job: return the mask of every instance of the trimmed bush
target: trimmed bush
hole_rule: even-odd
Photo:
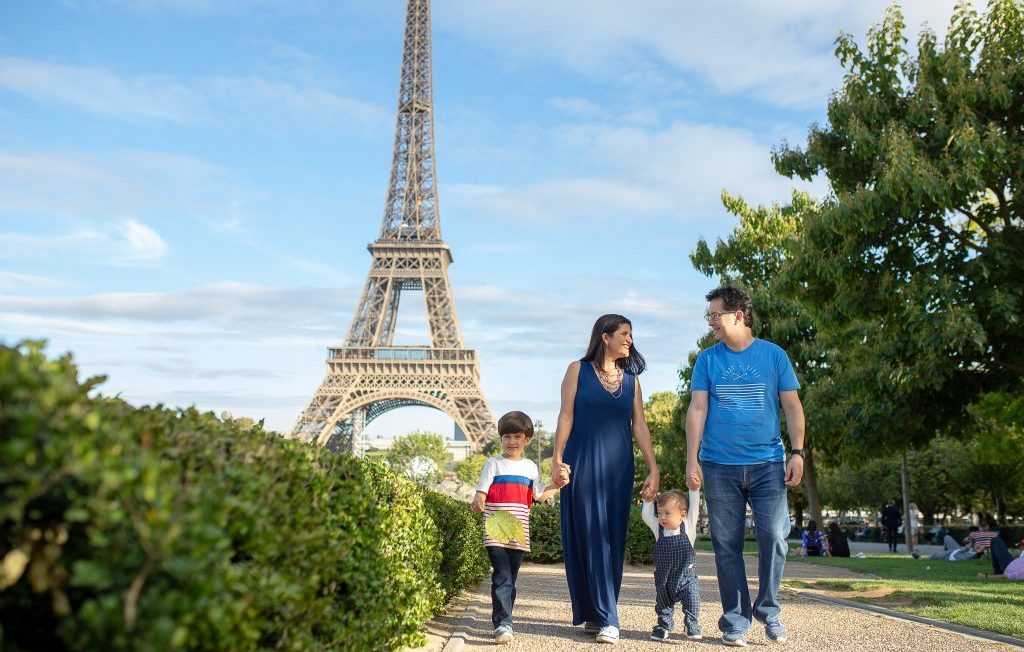
[[[468,510],[466,504],[443,494],[423,489],[423,500],[427,510],[440,533],[441,562],[438,574],[445,602],[466,587],[478,584],[490,571],[489,558],[482,544],[482,515]]]
[[[526,560],[538,563],[558,563],[563,561],[560,522],[560,505],[556,502],[535,504],[530,514],[531,540],[531,552],[526,555]],[[632,506],[627,527],[625,558],[626,564],[641,565],[653,564],[654,537],[650,529],[642,520],[640,506]]]
[[[538,563],[557,563],[562,561],[563,555],[561,539],[560,506],[557,501],[533,504],[530,515],[530,535],[531,551],[525,555],[525,560]]]
[[[454,528],[474,519],[468,508],[438,500],[444,507],[428,508],[418,487],[379,466],[278,437],[248,423],[225,421],[193,409],[135,408],[121,401],[88,396],[100,379],[80,383],[70,357],[47,361],[40,343],[25,343],[15,348],[0,346],[0,556],[0,639],[5,650],[91,650],[392,649],[422,640],[418,628],[462,582],[475,578],[480,566],[455,543],[441,541],[431,515],[446,514],[445,523]]]

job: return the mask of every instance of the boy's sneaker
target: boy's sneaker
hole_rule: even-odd
[[[596,642],[601,643],[614,644],[618,642],[619,638],[619,629],[614,626],[603,626],[596,635]]]
[[[597,623],[590,621],[586,621],[583,626],[584,633],[591,634],[596,634],[600,631],[601,627]]]
[[[509,644],[513,639],[513,631],[511,627],[506,625],[502,625],[495,629],[494,634],[494,640],[495,644]]]
[[[747,647],[747,644],[744,633],[725,633],[722,638],[723,645],[737,647]]]
[[[696,625],[691,627],[687,627],[685,635],[687,639],[692,640],[702,640],[702,634],[699,625]]]
[[[650,637],[651,639],[661,641],[667,641],[669,638],[669,633],[667,629],[657,624],[652,630]]]
[[[765,623],[765,633],[767,638],[772,641],[780,643],[785,643],[788,639],[788,633],[780,621]]]

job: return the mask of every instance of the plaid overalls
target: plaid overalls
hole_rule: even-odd
[[[656,596],[656,610],[659,625],[671,631],[674,625],[673,613],[675,604],[680,603],[684,612],[684,617],[687,633],[699,627],[700,588],[695,568],[695,553],[690,541],[684,532],[674,536],[665,536],[660,522],[658,526],[659,534],[654,550]]]

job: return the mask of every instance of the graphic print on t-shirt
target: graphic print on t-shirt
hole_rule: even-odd
[[[731,365],[723,371],[715,388],[718,396],[719,407],[725,412],[744,411],[759,411],[763,409],[766,395],[766,383],[756,382],[761,379],[760,371],[750,365]]]

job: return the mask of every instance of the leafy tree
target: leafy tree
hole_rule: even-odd
[[[994,392],[985,394],[969,411],[972,419],[970,428],[973,435],[970,452],[974,466],[971,480],[973,485],[982,489],[990,496],[1000,523],[1005,521],[1009,504],[1024,493],[1024,468],[1019,461],[1024,446],[1024,383],[1013,392]]]
[[[484,464],[488,458],[480,453],[468,456],[455,464],[455,472],[457,477],[460,481],[469,485],[475,485],[479,480]]]
[[[647,397],[644,404],[645,417],[651,433],[653,447],[659,468],[662,489],[672,488],[681,489],[685,488],[685,436],[681,442],[672,439],[670,434],[680,399],[678,394],[673,391],[654,392]],[[638,449],[634,448],[636,480],[635,486],[637,493],[647,473],[646,466]]]
[[[394,469],[421,484],[429,484],[438,482],[448,461],[448,454],[444,438],[439,434],[422,431],[416,431],[397,438],[386,456],[387,463]]]
[[[776,168],[782,174],[809,179],[822,173],[831,184],[832,194],[819,209],[804,214],[801,242],[786,274],[813,312],[824,347],[832,355],[830,373],[814,385],[815,421],[833,432],[848,432],[844,446],[871,455],[923,447],[938,432],[957,419],[982,391],[1005,388],[1024,372],[1024,255],[1024,228],[1020,204],[1024,167],[1024,4],[1021,0],[993,0],[982,17],[966,4],[957,6],[943,45],[930,30],[921,33],[916,57],[907,51],[900,9],[890,7],[883,22],[871,29],[866,50],[861,50],[850,35],[839,36],[836,53],[847,73],[842,87],[828,102],[828,126],[812,128],[804,150],[782,145],[774,154]]]

